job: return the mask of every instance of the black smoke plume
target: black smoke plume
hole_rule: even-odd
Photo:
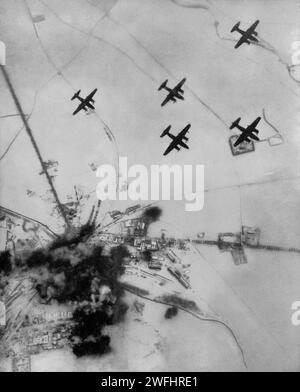
[[[173,306],[169,308],[168,308],[165,313],[165,318],[167,319],[171,319],[175,317],[178,313],[178,308],[174,306]]]
[[[124,261],[129,255],[127,248],[122,246],[111,248],[109,252],[105,252],[102,246],[92,245],[88,242],[94,230],[94,225],[86,225],[79,229],[67,233],[56,240],[46,248],[33,251],[29,254],[19,255],[19,268],[25,269],[34,277],[36,282],[35,287],[43,303],[50,304],[54,301],[61,304],[71,304],[75,307],[73,315],[73,327],[69,337],[75,356],[94,355],[102,355],[110,351],[110,337],[102,332],[105,327],[118,323],[123,320],[127,310],[127,306],[123,299],[124,291],[118,279],[125,273]],[[4,270],[10,269],[5,253],[0,260]]]
[[[158,207],[150,207],[144,210],[142,218],[148,225],[157,221],[158,221],[162,214],[162,210]]]
[[[12,270],[12,267],[11,256],[9,251],[5,251],[0,253],[0,273],[4,273],[5,275],[9,274]]]
[[[145,209],[143,213],[141,219],[145,222],[146,228],[145,230],[147,235],[150,224],[154,223],[159,220],[162,214],[162,210],[158,207],[150,207],[146,209]]]

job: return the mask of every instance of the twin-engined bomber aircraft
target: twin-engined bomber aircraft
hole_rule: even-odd
[[[167,80],[160,86],[158,90],[161,91],[159,90],[165,89],[169,93],[166,98],[161,105],[161,106],[165,106],[168,102],[173,101],[174,104],[176,101],[176,99],[184,100],[184,95],[183,97],[184,91],[182,88],[186,81],[186,78],[185,78],[172,89],[168,87],[167,86],[168,80]]]
[[[182,147],[188,149],[189,149],[188,145],[185,143],[189,140],[186,136],[186,135],[191,127],[191,124],[189,124],[176,136],[175,136],[169,132],[171,129],[171,125],[165,129],[161,135],[161,137],[163,137],[167,135],[172,139],[172,141],[167,149],[164,154],[164,156],[168,155],[174,148],[178,151],[179,151],[181,146]]]
[[[242,44],[246,43],[250,45],[251,41],[254,42],[259,42],[257,38],[256,38],[258,34],[255,30],[258,24],[259,24],[259,20],[257,20],[248,30],[244,31],[239,28],[240,24],[240,22],[239,22],[232,28],[231,32],[235,32],[235,31],[239,32],[242,36],[235,46],[235,49],[239,48]]]
[[[76,110],[73,113],[73,115],[75,115],[82,110],[86,111],[88,110],[87,107],[91,109],[95,109],[96,108],[92,105],[96,102],[95,101],[93,98],[97,91],[97,89],[95,89],[85,98],[80,97],[80,94],[81,90],[75,93],[71,100],[74,100],[76,97],[80,102],[80,103]]]
[[[237,140],[234,145],[236,147],[244,141],[248,142],[252,141],[249,139],[252,139],[256,141],[260,141],[260,139],[254,134],[258,134],[260,132],[256,128],[262,117],[258,117],[255,121],[246,128],[243,128],[243,127],[239,125],[241,118],[239,118],[235,121],[231,125],[230,129],[238,128],[242,133]]]

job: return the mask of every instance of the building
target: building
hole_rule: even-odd
[[[228,233],[219,233],[218,236],[218,246],[221,251],[229,251],[236,248],[240,248],[242,245],[241,240],[241,236],[240,234]]]
[[[239,146],[234,146],[234,145],[237,140],[239,136],[237,135],[233,135],[229,137],[229,142],[231,150],[233,156],[237,156],[243,154],[256,151],[255,150],[255,146],[253,141],[247,142],[245,141],[238,145]]]
[[[124,244],[125,241],[123,236],[114,236],[113,240],[111,241],[115,244],[120,245]]]
[[[140,208],[141,208],[141,205],[138,204],[138,205],[133,206],[126,209],[125,213],[126,215],[131,214],[135,212]]]
[[[156,270],[161,270],[162,268],[162,263],[161,263],[157,261],[151,261],[153,262],[149,262],[148,267],[149,269]]]
[[[142,239],[140,238],[135,238],[134,241],[134,247],[139,248],[140,248],[142,243]]]
[[[110,216],[113,220],[118,219],[122,217],[122,213],[119,211],[116,210],[109,212]]]
[[[60,324],[55,326],[50,327],[48,326],[48,330],[46,331],[40,329],[36,329],[28,336],[27,341],[27,345],[29,353],[33,354],[37,354],[45,350],[51,350],[63,348],[69,344],[68,338],[72,327],[72,323],[68,323],[64,324]]]
[[[147,233],[148,228],[148,224],[141,218],[136,218],[138,219],[130,219],[123,221],[120,223],[121,227],[121,234],[126,237],[131,236],[145,237]]]
[[[244,264],[248,264],[246,263],[248,262],[243,248],[244,247],[239,248],[231,250],[231,254],[233,258],[234,264],[237,266]]]
[[[157,250],[159,249],[158,242],[156,240],[148,239],[144,239],[146,240],[142,241],[142,250],[158,251]]]
[[[167,268],[170,273],[187,289],[190,288],[190,285],[185,278],[184,278],[179,270],[171,266]]]
[[[28,345],[29,346],[37,346],[41,345],[48,344],[50,340],[50,336],[48,332],[44,333],[39,334],[41,335],[36,335],[29,338]]]
[[[260,238],[261,232],[259,228],[244,226],[242,227],[242,231],[241,238],[243,243],[250,246],[258,246],[260,242]]]
[[[25,355],[27,354],[21,355],[17,354],[19,355],[14,355],[12,359],[12,371],[15,372],[31,372],[31,362],[30,355]]]
[[[166,253],[167,256],[172,263],[176,263],[180,262],[180,260],[177,256],[172,250],[168,250]]]
[[[38,221],[8,209],[0,206],[0,251],[11,250],[13,253],[45,247],[51,243],[57,237],[55,233],[50,230],[49,227]]]

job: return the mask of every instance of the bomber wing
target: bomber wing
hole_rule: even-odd
[[[73,115],[75,115],[82,110],[86,110],[84,111],[88,110],[85,108],[86,104],[84,100],[77,108],[73,113]]]
[[[85,101],[93,101],[93,98],[96,93],[98,89],[97,88],[95,89],[86,97]]]
[[[258,19],[246,32],[247,35],[252,35],[256,33],[256,30],[255,32],[257,25],[258,27],[259,21]]]
[[[261,120],[261,117],[258,117],[255,121],[248,126],[248,130],[249,129],[253,132],[255,129],[256,131],[256,126],[258,125]]]
[[[174,96],[173,92],[170,92],[167,96],[166,98],[161,105],[161,106],[165,106]]]
[[[168,155],[173,149],[177,149],[179,152],[178,141],[177,143],[176,139],[173,141],[172,141],[167,149],[164,154],[164,156]]]
[[[249,37],[245,35],[242,36],[235,46],[235,49],[239,48],[242,44],[250,42],[248,40]]]
[[[177,94],[179,92],[183,92],[182,88],[186,81],[186,78],[184,78],[181,82],[177,84],[173,90],[173,92]]]

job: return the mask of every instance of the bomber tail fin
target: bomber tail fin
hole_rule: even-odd
[[[171,124],[170,126],[166,128],[163,132],[160,137],[162,138],[163,137],[169,134],[169,132],[171,129]]]
[[[231,31],[231,33],[237,31],[238,31],[240,24],[240,22],[239,22],[235,25],[234,26]]]
[[[79,98],[79,93],[80,95],[81,90],[80,90],[76,92],[71,99],[72,100],[76,99],[74,98]]]
[[[166,80],[166,81],[162,83],[158,90],[159,91],[167,87],[168,80]]]
[[[234,121],[230,127],[231,130],[238,126],[241,119],[242,118],[238,118],[238,119]]]

